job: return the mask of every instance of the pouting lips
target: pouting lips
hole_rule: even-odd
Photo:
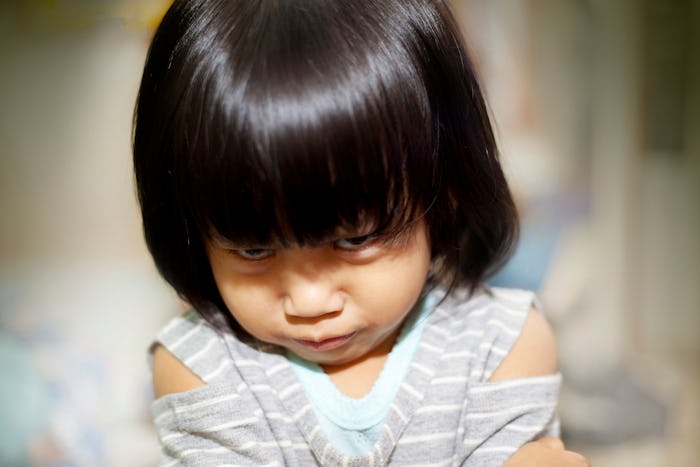
[[[356,333],[355,332],[348,334],[334,337],[317,341],[309,339],[294,339],[299,343],[310,349],[318,351],[326,351],[333,350],[340,347],[349,341]]]

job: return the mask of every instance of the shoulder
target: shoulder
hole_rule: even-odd
[[[546,375],[557,373],[557,359],[556,344],[554,334],[542,311],[541,305],[533,292],[517,289],[493,288],[491,292],[497,305],[504,310],[500,315],[509,315],[513,318],[511,322],[518,332],[512,333],[508,339],[507,351],[502,359],[488,377],[488,381],[495,381]]]
[[[466,351],[470,356],[469,370],[470,379],[475,382],[509,379],[550,374],[556,372],[557,366],[556,346],[553,332],[543,315],[538,301],[534,293],[525,290],[500,288],[485,288],[470,295],[465,296],[463,291],[454,294],[445,301],[444,315],[451,315],[450,340],[455,351]]]
[[[224,335],[213,327],[194,311],[191,310],[172,319],[157,335],[150,349],[150,358],[155,396],[158,398],[168,394],[184,392],[197,388],[216,380],[223,373],[216,368],[224,369],[229,364],[230,352],[228,352]]]
[[[196,375],[161,344],[155,344],[152,351],[152,374],[154,394],[157,399],[169,394],[180,393],[196,389],[205,385],[201,378]]]
[[[533,305],[528,312],[519,335],[505,357],[491,375],[488,381],[495,381],[554,374],[557,370],[557,355],[555,338],[551,327],[540,312]]]

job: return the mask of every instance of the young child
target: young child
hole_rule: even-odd
[[[517,214],[501,169],[481,90],[451,15],[442,0],[176,0],[156,32],[146,63],[135,114],[134,164],[147,244],[162,275],[193,308],[160,331],[152,355],[155,392],[154,417],[162,446],[161,465],[495,465],[537,459],[545,465],[576,465],[581,459],[552,442],[532,443],[535,439],[557,435],[556,407],[559,382],[553,336],[528,291],[489,289],[482,281],[507,258],[517,234]]]

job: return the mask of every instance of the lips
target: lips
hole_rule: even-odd
[[[336,349],[344,345],[355,336],[356,332],[355,332],[344,335],[319,340],[307,339],[295,339],[295,341],[310,349],[317,351],[328,351]]]

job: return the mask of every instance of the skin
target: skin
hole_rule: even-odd
[[[371,390],[396,339],[402,323],[420,296],[430,265],[430,249],[425,225],[420,222],[399,238],[366,237],[367,231],[339,232],[336,239],[314,247],[265,248],[247,245],[232,245],[219,238],[208,243],[207,252],[217,286],[228,309],[243,328],[260,340],[285,347],[302,358],[319,364],[342,392],[351,397],[361,397]],[[556,345],[552,330],[539,312],[530,310],[519,336],[509,353],[488,380],[495,381],[550,374],[557,371]],[[583,456],[566,450],[557,438],[544,438],[525,445],[513,455],[506,465],[510,467],[527,466],[575,467],[589,465]],[[195,389],[205,384],[162,346],[155,346],[153,358],[153,378],[156,397]]]
[[[504,467],[553,467],[557,466],[574,467],[590,467],[590,464],[586,458],[580,454],[575,452],[566,450],[562,441],[557,438],[547,437],[526,444],[517,451],[504,465]]]
[[[397,237],[373,236],[369,228],[350,232],[339,232],[334,239],[315,247],[263,248],[232,245],[220,240],[210,241],[207,250],[215,281],[227,307],[235,319],[246,331],[260,340],[285,347],[303,359],[319,364],[343,392],[352,397],[359,397],[370,390],[391,350],[405,318],[420,297],[430,266],[430,249],[424,223],[420,221]]]

